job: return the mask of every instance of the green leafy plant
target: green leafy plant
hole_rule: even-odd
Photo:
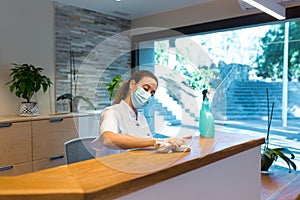
[[[75,109],[77,112],[77,108],[74,109],[74,105],[73,104],[74,102],[78,102],[79,100],[83,100],[87,104],[90,109],[96,110],[96,109],[95,105],[91,102],[89,98],[81,96],[82,95],[77,96],[73,96],[73,95],[69,93],[64,93],[66,94],[60,95],[61,96],[57,97],[57,101],[64,100],[69,100],[70,106],[70,112],[73,112]]]
[[[114,77],[110,83],[108,84],[106,84],[107,88],[107,89],[109,92],[110,98],[110,102],[113,98],[114,99],[115,94],[117,90],[122,82],[122,77],[123,76],[119,75],[115,77]]]
[[[34,94],[40,90],[41,88],[44,93],[48,90],[47,89],[52,85],[51,79],[46,76],[41,74],[41,73],[43,69],[39,67],[36,67],[30,64],[18,64],[12,63],[13,67],[11,70],[10,77],[12,77],[12,80],[6,83],[6,85],[10,85],[9,89],[12,94],[15,90],[15,94],[17,97],[25,99],[27,103],[29,103]]]
[[[269,143],[270,128],[272,119],[274,105],[274,101],[272,104],[271,112],[269,115],[269,103],[268,90],[267,88],[267,92],[268,120],[268,124],[267,135],[265,144],[264,149],[261,155],[261,170],[264,171],[268,171],[273,162],[277,160],[278,157],[282,158],[287,164],[289,169],[289,172],[291,172],[291,166],[295,171],[296,169],[296,164],[290,159],[294,159],[295,157],[293,153],[287,148],[270,148],[268,147]],[[288,154],[292,157],[290,158],[288,157],[284,154]]]

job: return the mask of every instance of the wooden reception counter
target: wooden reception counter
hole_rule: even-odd
[[[191,146],[191,152],[162,154],[156,153],[153,149],[135,150],[72,164],[57,167],[32,173],[17,176],[5,177],[0,177],[0,199],[10,200],[10,199],[33,200],[68,200],[121,199],[182,199],[186,198],[193,199],[260,199],[260,145],[264,143],[264,138],[260,138],[238,134],[218,133],[214,139],[208,139],[196,137],[189,141]]]

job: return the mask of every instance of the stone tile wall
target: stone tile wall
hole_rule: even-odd
[[[72,94],[81,95],[88,98],[100,109],[110,104],[109,95],[105,85],[110,82],[115,76],[119,75],[130,74],[131,62],[130,53],[131,49],[129,31],[131,21],[97,12],[55,2],[55,25],[56,47],[56,97],[71,92],[71,81],[72,83]],[[56,101],[56,110],[58,113],[63,112],[70,112],[68,100]],[[74,60],[75,65],[74,70],[70,70],[70,50],[74,51]],[[79,110],[83,110],[87,109],[87,105],[83,101],[79,101]]]

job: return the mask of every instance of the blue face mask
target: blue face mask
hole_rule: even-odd
[[[134,107],[138,109],[141,108],[147,104],[151,97],[151,94],[147,92],[141,87],[139,87],[132,95],[132,102]]]

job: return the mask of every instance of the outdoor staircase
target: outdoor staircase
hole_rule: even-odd
[[[144,108],[144,114],[151,128],[151,125],[155,117],[156,122],[156,124],[158,120],[158,123],[163,123],[168,126],[175,126],[179,125],[192,126],[197,126],[199,122],[198,121],[198,116],[193,112],[191,110],[188,106],[192,106],[190,101],[190,105],[186,105],[181,101],[177,99],[175,99],[169,94],[167,90],[161,87],[161,88],[157,90],[155,96],[151,100],[148,105]]]
[[[247,81],[247,82],[234,81],[226,92],[226,111],[224,114],[226,120],[259,120],[263,119],[266,120],[268,116],[267,100],[266,91],[268,88],[269,102],[269,112],[271,112],[272,104],[274,101],[274,105],[272,119],[277,120],[282,120],[282,82]],[[191,110],[187,104],[177,99],[175,99],[169,94],[167,90],[163,89],[164,90],[158,90],[154,97],[158,98],[153,98],[144,113],[149,124],[151,124],[155,114],[155,119],[169,126],[183,125],[197,126],[199,117],[199,115],[195,109]],[[296,117],[288,111],[287,117],[290,119],[295,119]],[[213,112],[216,115],[215,111],[219,109],[217,106]],[[294,96],[294,102],[299,102]],[[292,95],[289,94],[289,102]],[[296,87],[300,91],[300,87]]]
[[[227,103],[226,116],[227,120],[252,120],[267,119],[268,115],[267,100],[266,90],[268,89],[269,101],[269,110],[271,113],[271,108],[273,101],[274,103],[273,115],[272,118],[275,119],[282,119],[282,82],[270,82],[252,81],[242,82],[234,81],[230,88],[226,91],[226,99]],[[288,118],[294,117],[288,113]]]
[[[168,107],[165,106],[155,98],[152,98],[148,105],[143,108],[144,115],[147,121],[149,126],[152,133],[154,133],[158,134],[159,130],[156,130],[162,128],[165,126],[181,125],[181,120],[177,119],[175,114],[170,111]]]

